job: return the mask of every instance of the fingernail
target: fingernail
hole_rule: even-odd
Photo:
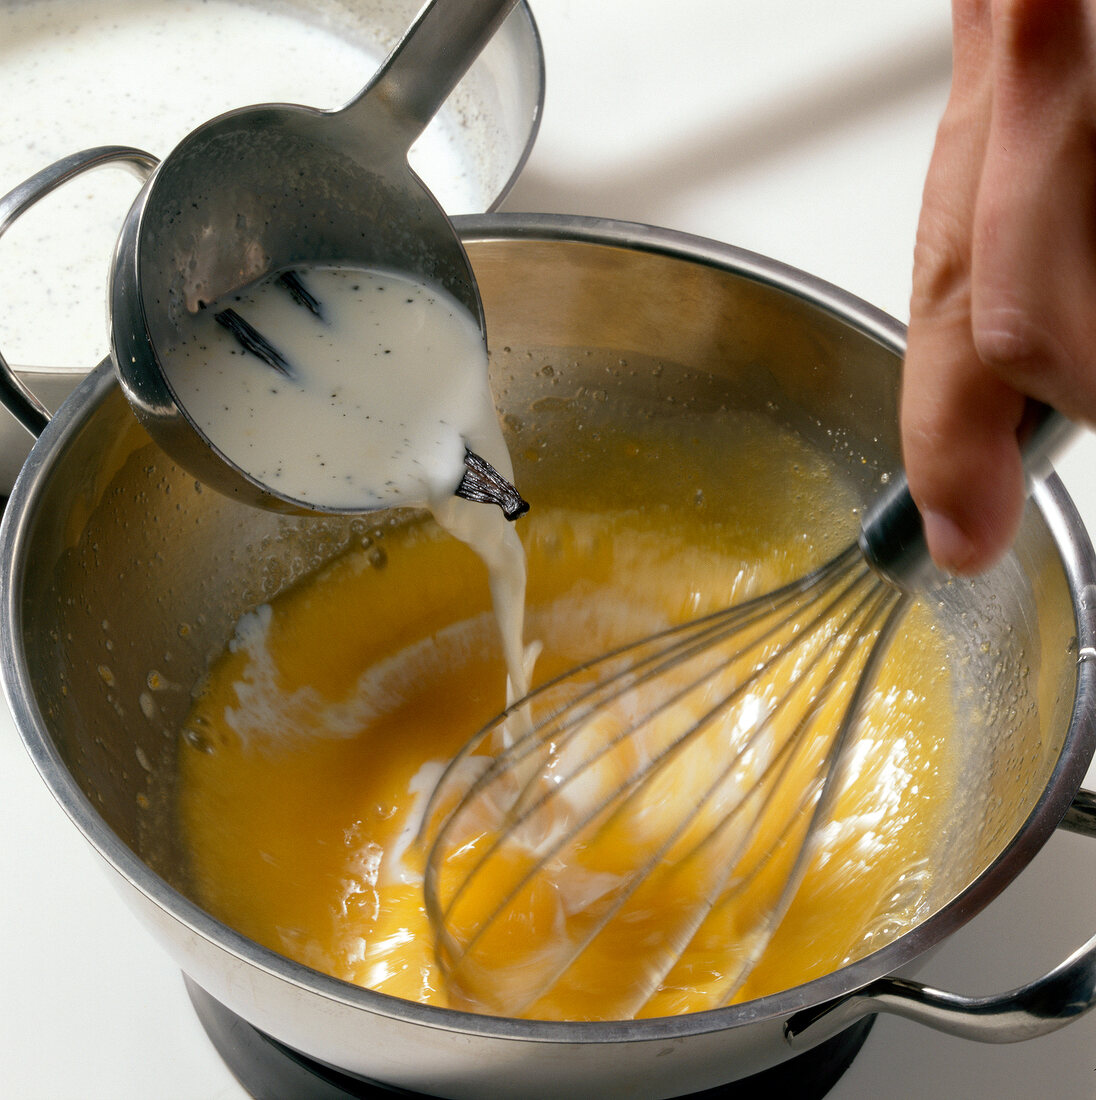
[[[967,534],[947,515],[931,511],[924,511],[922,517],[928,549],[936,565],[946,572],[955,574],[967,572],[977,558],[977,548]]]

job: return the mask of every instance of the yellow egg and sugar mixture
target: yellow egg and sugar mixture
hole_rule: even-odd
[[[427,521],[395,522],[244,618],[202,686],[181,739],[179,816],[193,892],[210,912],[255,941],[327,974],[406,999],[485,1012],[578,1020],[678,1014],[772,993],[832,971],[887,941],[923,916],[934,844],[953,784],[942,731],[952,722],[947,646],[927,608],[913,604],[869,698],[836,806],[794,899],[774,931],[766,923],[806,822],[825,744],[852,692],[856,660],[817,724],[819,746],[796,758],[770,795],[771,816],[752,832],[720,826],[722,809],[755,787],[791,731],[778,717],[698,813],[676,846],[660,847],[733,754],[742,705],[659,773],[630,812],[564,845],[525,891],[511,889],[543,852],[543,838],[575,814],[575,796],[545,801],[532,843],[470,872],[495,837],[497,822],[471,827],[442,866],[442,895],[465,881],[451,928],[471,951],[445,978],[424,901],[420,817],[446,763],[505,705],[505,671],[484,568],[472,552]],[[525,638],[541,645],[533,681],[538,684],[617,646],[773,589],[818,564],[855,531],[852,497],[828,459],[764,417],[742,415],[721,437],[720,461],[735,469],[731,489],[705,495],[680,473],[688,456],[661,441],[651,508],[604,487],[576,504],[565,491],[531,495],[533,510],[518,524],[528,563]],[[658,748],[632,742],[583,775],[586,787],[608,790]],[[716,679],[704,699],[682,695],[677,729],[734,689]],[[746,703],[756,705],[791,691],[788,665],[779,665]],[[656,852],[652,874],[613,911],[614,890]],[[606,439],[625,477],[645,442]],[[574,947],[612,909],[604,931],[568,966]],[[608,733],[593,727],[579,753]],[[695,849],[696,835],[716,839]]]

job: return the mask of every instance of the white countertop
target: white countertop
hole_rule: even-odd
[[[948,4],[943,0],[767,0],[763,5],[734,0],[532,0],[547,58],[548,99],[538,145],[504,209],[593,214],[648,222],[724,240],[780,259],[833,282],[905,319],[911,250],[922,178],[947,89],[949,66]],[[234,1098],[244,1095],[212,1050],[188,1004],[177,968],[128,913],[92,852],[45,792],[4,712],[0,717],[0,833],[9,838],[0,858],[0,1095],[26,1100]],[[941,1097],[1078,1100],[1096,1096],[1096,1012],[1052,1036],[1008,1047],[989,1047],[940,1035],[905,1021],[882,1018],[853,1066],[831,1094],[832,1100],[936,1100]],[[1037,977],[1096,932],[1096,844],[1059,832],[999,900],[952,938],[917,976],[943,988],[973,994],[998,992]],[[1090,529],[1096,531],[1096,437],[1077,443],[1059,468]]]

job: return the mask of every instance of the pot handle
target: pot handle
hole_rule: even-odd
[[[852,995],[793,1015],[785,1024],[785,1039],[794,1050],[805,1049],[844,1030],[867,1015],[882,1013],[900,1016],[960,1038],[990,1043],[1009,1043],[1034,1038],[1060,1028],[1096,1006],[1096,936],[1092,937],[1060,965],[1035,981],[1002,994],[983,997],[962,996],[902,978],[880,978]],[[1096,839],[1096,793],[1080,789],[1061,823],[1061,827]]]
[[[0,199],[0,237],[27,210],[60,186],[86,171],[113,163],[128,167],[143,181],[158,164],[158,159],[139,149],[123,146],[102,146],[69,155],[41,170]],[[4,356],[0,352],[0,402],[32,436],[37,437],[49,421],[50,413],[15,373]]]

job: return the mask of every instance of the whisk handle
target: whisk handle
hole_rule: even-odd
[[[946,579],[929,557],[921,516],[910,495],[907,481],[903,473],[874,504],[864,519],[859,540],[860,548],[868,562],[881,577],[896,588],[912,592],[925,591],[937,586]],[[1023,462],[1028,486],[1049,474],[1051,461],[1078,430],[1072,422],[1048,406],[1040,406],[1033,418],[1023,449]]]

